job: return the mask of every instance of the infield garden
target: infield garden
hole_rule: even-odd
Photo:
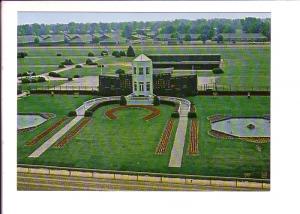
[[[206,117],[213,115],[220,114],[235,116],[258,116],[270,114],[270,98],[262,96],[253,96],[249,99],[243,96],[218,96],[214,97],[200,96],[187,98],[194,103],[198,118],[189,120],[182,165],[180,168],[169,168],[168,164],[178,120],[173,118],[171,128],[170,127],[171,112],[174,111],[174,107],[162,104],[155,107],[160,114],[147,121],[143,120],[149,113],[148,109],[126,108],[115,112],[116,119],[107,118],[106,111],[119,106],[118,104],[108,105],[98,108],[84,127],[65,144],[61,147],[54,145],[38,158],[29,158],[28,156],[68,122],[73,117],[66,117],[69,111],[76,109],[85,101],[94,98],[90,96],[56,95],[32,95],[18,100],[18,112],[26,113],[31,112],[50,112],[56,114],[55,118],[49,120],[32,131],[18,134],[18,164],[34,164],[114,170],[189,174],[213,176],[227,176],[261,178],[268,178],[270,171],[270,143],[258,144],[252,143],[238,139],[219,139],[209,135],[210,124]],[[192,155],[190,149],[192,141],[191,131],[196,125],[198,133],[196,152]],[[164,151],[158,154],[157,149],[166,130],[170,128]],[[39,137],[33,145],[27,145],[38,137]],[[59,125],[51,129],[55,124]]]

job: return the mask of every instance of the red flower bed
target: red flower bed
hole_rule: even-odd
[[[61,138],[58,143],[55,144],[55,147],[60,148],[61,148],[70,140],[87,124],[89,122],[90,118],[84,117],[86,118],[83,118],[77,126],[73,127],[70,131],[66,133],[66,135]]]
[[[30,141],[25,144],[29,146],[30,146],[34,145],[40,141],[40,140],[46,136],[55,129],[62,124],[67,120],[67,117],[63,117],[62,119],[58,121],[47,129],[45,130],[37,136]]]
[[[148,115],[143,118],[146,121],[151,119],[159,115],[160,114],[160,110],[152,106],[135,105],[132,105],[128,106],[120,106],[115,108],[109,109],[109,110],[105,112],[105,114],[109,119],[113,120],[117,119],[117,117],[114,113],[117,111],[128,108],[143,108],[151,111],[151,114]]]
[[[197,119],[192,119],[191,123],[190,134],[190,139],[189,150],[189,154],[197,154],[198,152],[198,123]]]
[[[159,145],[158,145],[156,150],[156,154],[161,154],[166,152],[167,147],[172,130],[174,122],[174,120],[173,119],[169,119],[169,121],[168,121],[161,138]]]

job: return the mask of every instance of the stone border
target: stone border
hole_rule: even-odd
[[[240,179],[226,180],[216,179],[202,179],[182,177],[174,177],[151,175],[140,175],[138,174],[134,175],[130,174],[110,173],[105,173],[94,171],[84,171],[72,169],[53,169],[44,167],[38,168],[23,167],[17,166],[17,172],[20,173],[41,174],[46,175],[71,176],[77,177],[106,179],[117,180],[141,181],[144,182],[154,182],[176,184],[190,184],[202,186],[222,187],[243,188],[257,190],[263,190],[270,191],[270,183],[264,182],[244,181],[238,180]]]
[[[241,137],[222,132],[215,130],[211,129],[208,131],[208,135],[220,139],[236,139],[252,143],[258,143],[260,144],[265,143],[269,143],[270,141],[270,137],[264,137],[266,136],[258,137]],[[241,117],[237,116],[232,116],[216,115],[212,115],[207,117],[207,120],[209,120],[210,124],[215,123],[221,121],[227,120],[233,118],[258,118],[268,120],[270,121],[270,115],[258,116],[245,116]],[[215,116],[220,118],[215,119],[213,118]]]
[[[47,120],[38,125],[34,126],[21,129],[17,129],[17,133],[21,133],[34,130],[35,129],[51,119],[55,118],[56,116],[57,115],[53,113],[43,112],[39,113],[38,111],[38,113],[32,112],[24,113],[26,112],[19,112],[21,113],[17,113],[17,115],[38,115]]]

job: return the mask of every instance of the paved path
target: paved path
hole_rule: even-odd
[[[44,152],[54,144],[66,133],[81,120],[84,116],[77,116],[71,121],[55,134],[44,143],[38,148],[30,155],[28,156],[31,158],[36,158],[43,154]]]
[[[188,122],[188,113],[190,109],[190,102],[187,100],[181,98],[169,97],[161,97],[161,99],[166,100],[168,100],[176,102],[180,104],[179,111],[180,116],[178,126],[176,132],[174,141],[173,145],[169,162],[169,167],[181,167],[183,152],[185,142],[185,138]]]
[[[81,120],[84,116],[85,111],[92,107],[95,104],[111,100],[118,100],[121,98],[118,96],[114,96],[116,97],[106,97],[93,99],[85,102],[81,106],[76,109],[76,112],[77,116],[71,121],[67,124],[50,138],[45,142],[30,155],[28,156],[31,158],[37,158],[41,155],[49,148],[54,144],[65,134]]]

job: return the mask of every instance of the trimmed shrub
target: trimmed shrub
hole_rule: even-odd
[[[188,112],[188,118],[197,118],[197,116],[196,112]]]
[[[83,67],[79,64],[78,64],[74,67],[77,68],[81,68]]]
[[[175,111],[177,112],[172,112],[171,117],[174,118],[179,118],[180,114],[179,116],[179,112]]]
[[[88,110],[86,111],[85,112],[84,116],[87,117],[92,117],[93,113],[92,111]]]
[[[40,76],[41,77],[37,77],[37,82],[46,82],[46,79],[45,78]]]
[[[135,53],[133,48],[131,47],[133,46],[129,46],[127,50],[127,54],[126,52],[127,57],[135,57]]]
[[[89,57],[86,61],[86,64],[89,65],[99,65],[95,62],[93,62]]]
[[[57,53],[56,56],[62,56],[62,54],[61,53]]]
[[[24,78],[21,80],[22,84],[30,83],[30,82],[29,78]]]
[[[74,64],[71,59],[65,59],[65,61],[60,64],[67,65],[73,65]]]
[[[119,54],[120,52],[120,56],[126,56],[126,55],[125,51],[120,51]]]
[[[74,75],[73,78],[79,78],[81,76],[79,75]]]
[[[58,73],[54,72],[49,72],[49,76],[54,77],[60,77],[62,76]]]
[[[96,55],[92,52],[89,52],[88,55],[90,57],[94,57]]]
[[[97,67],[104,67],[104,65],[102,64],[98,64]]]
[[[22,90],[21,89],[17,89],[17,95],[21,94],[22,92]]]
[[[65,68],[65,66],[62,62],[59,66],[58,64],[58,68]]]
[[[30,82],[32,83],[36,83],[37,81],[37,79],[31,79]]]
[[[72,78],[70,77],[69,76],[68,81],[72,81]]]
[[[17,77],[22,77],[23,76],[22,73],[17,73]]]
[[[21,75],[24,76],[28,76],[30,75],[26,72],[25,72]]]
[[[18,52],[17,54],[17,58],[24,58],[29,55],[25,52]]]
[[[127,103],[126,99],[124,95],[123,94],[120,98],[120,105],[124,105],[123,106],[127,104]]]
[[[68,114],[69,117],[73,117],[78,115],[77,114],[76,111],[70,111]]]
[[[154,96],[153,103],[154,106],[156,106],[160,105],[160,101],[158,97],[156,96]]]
[[[114,72],[117,74],[122,75],[120,74],[125,74],[125,71],[122,69],[118,69]]]
[[[105,56],[108,55],[108,51],[104,50],[101,52],[101,56]]]
[[[121,56],[119,51],[113,51],[112,54],[112,56],[119,57]]]
[[[215,68],[211,71],[215,74],[221,74],[225,72],[220,68]]]

